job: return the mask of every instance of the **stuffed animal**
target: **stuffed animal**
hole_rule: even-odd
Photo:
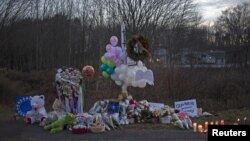
[[[184,127],[187,129],[192,128],[192,122],[188,115],[186,115],[188,114],[184,112],[181,112],[177,113],[177,114],[179,118],[182,122]]]
[[[129,122],[128,118],[127,117],[127,111],[126,111],[129,105],[129,100],[125,100],[121,102],[120,103],[121,110],[120,115],[120,124],[125,125],[123,124],[128,124]]]
[[[174,125],[182,129],[184,129],[184,126],[182,122],[179,118],[177,114],[175,112],[172,116],[172,120]]]
[[[32,110],[27,112],[26,115],[26,121],[28,124],[32,124],[36,122],[40,122],[40,126],[44,126],[45,125],[45,121],[47,117],[47,113],[44,107],[45,96],[43,95],[39,95],[41,96],[31,96],[30,99]]]
[[[108,100],[103,100],[105,101],[99,101],[95,102],[93,107],[89,110],[89,114],[93,115],[97,113],[101,113],[106,112],[107,108],[107,106],[109,102]]]
[[[52,106],[52,107],[54,111],[48,113],[48,116],[46,120],[46,124],[49,124],[63,117],[66,113],[64,109],[63,105],[59,99],[57,98],[56,98]]]
[[[74,115],[70,113],[67,113],[65,116],[60,119],[59,119],[54,122],[50,124],[45,126],[44,129],[46,130],[50,130],[50,133],[57,133],[63,130],[65,126],[69,125],[73,125],[75,124]]]

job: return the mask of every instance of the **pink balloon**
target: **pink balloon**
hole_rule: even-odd
[[[106,51],[108,51],[112,49],[112,45],[111,44],[107,44],[106,47]]]
[[[115,47],[118,43],[118,38],[116,36],[112,36],[110,39],[110,42],[113,47]]]

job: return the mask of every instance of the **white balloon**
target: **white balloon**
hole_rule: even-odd
[[[143,63],[140,61],[138,61],[137,66],[139,67],[143,67]]]
[[[127,65],[122,64],[122,65],[119,66],[119,67],[121,70],[121,72],[126,72],[128,68]]]
[[[116,67],[115,69],[115,73],[119,73],[120,71],[120,67]]]
[[[125,80],[125,75],[123,74],[119,74],[119,77],[117,77],[121,80]]]
[[[111,79],[114,80],[118,80],[118,77],[117,73],[113,73],[111,76]]]
[[[146,83],[145,82],[141,82],[140,84],[139,82],[139,87],[142,88],[146,87]]]
[[[116,84],[120,86],[122,83],[121,81],[115,81]]]

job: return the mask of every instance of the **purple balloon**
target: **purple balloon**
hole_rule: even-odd
[[[106,51],[107,51],[111,50],[113,46],[111,44],[107,44],[106,47]]]
[[[118,38],[116,36],[112,36],[110,39],[110,42],[113,47],[115,47],[118,43]]]
[[[112,56],[112,54],[108,52],[107,51],[104,55],[104,57],[108,60],[110,60]]]

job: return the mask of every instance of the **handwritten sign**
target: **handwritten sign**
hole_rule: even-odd
[[[181,111],[186,112],[189,116],[193,117],[197,116],[197,108],[196,99],[190,99],[192,100],[179,101],[175,102],[175,109],[177,109]]]
[[[156,111],[161,109],[164,108],[164,104],[162,103],[160,103],[148,102],[150,106],[150,109],[148,110],[152,111]]]

